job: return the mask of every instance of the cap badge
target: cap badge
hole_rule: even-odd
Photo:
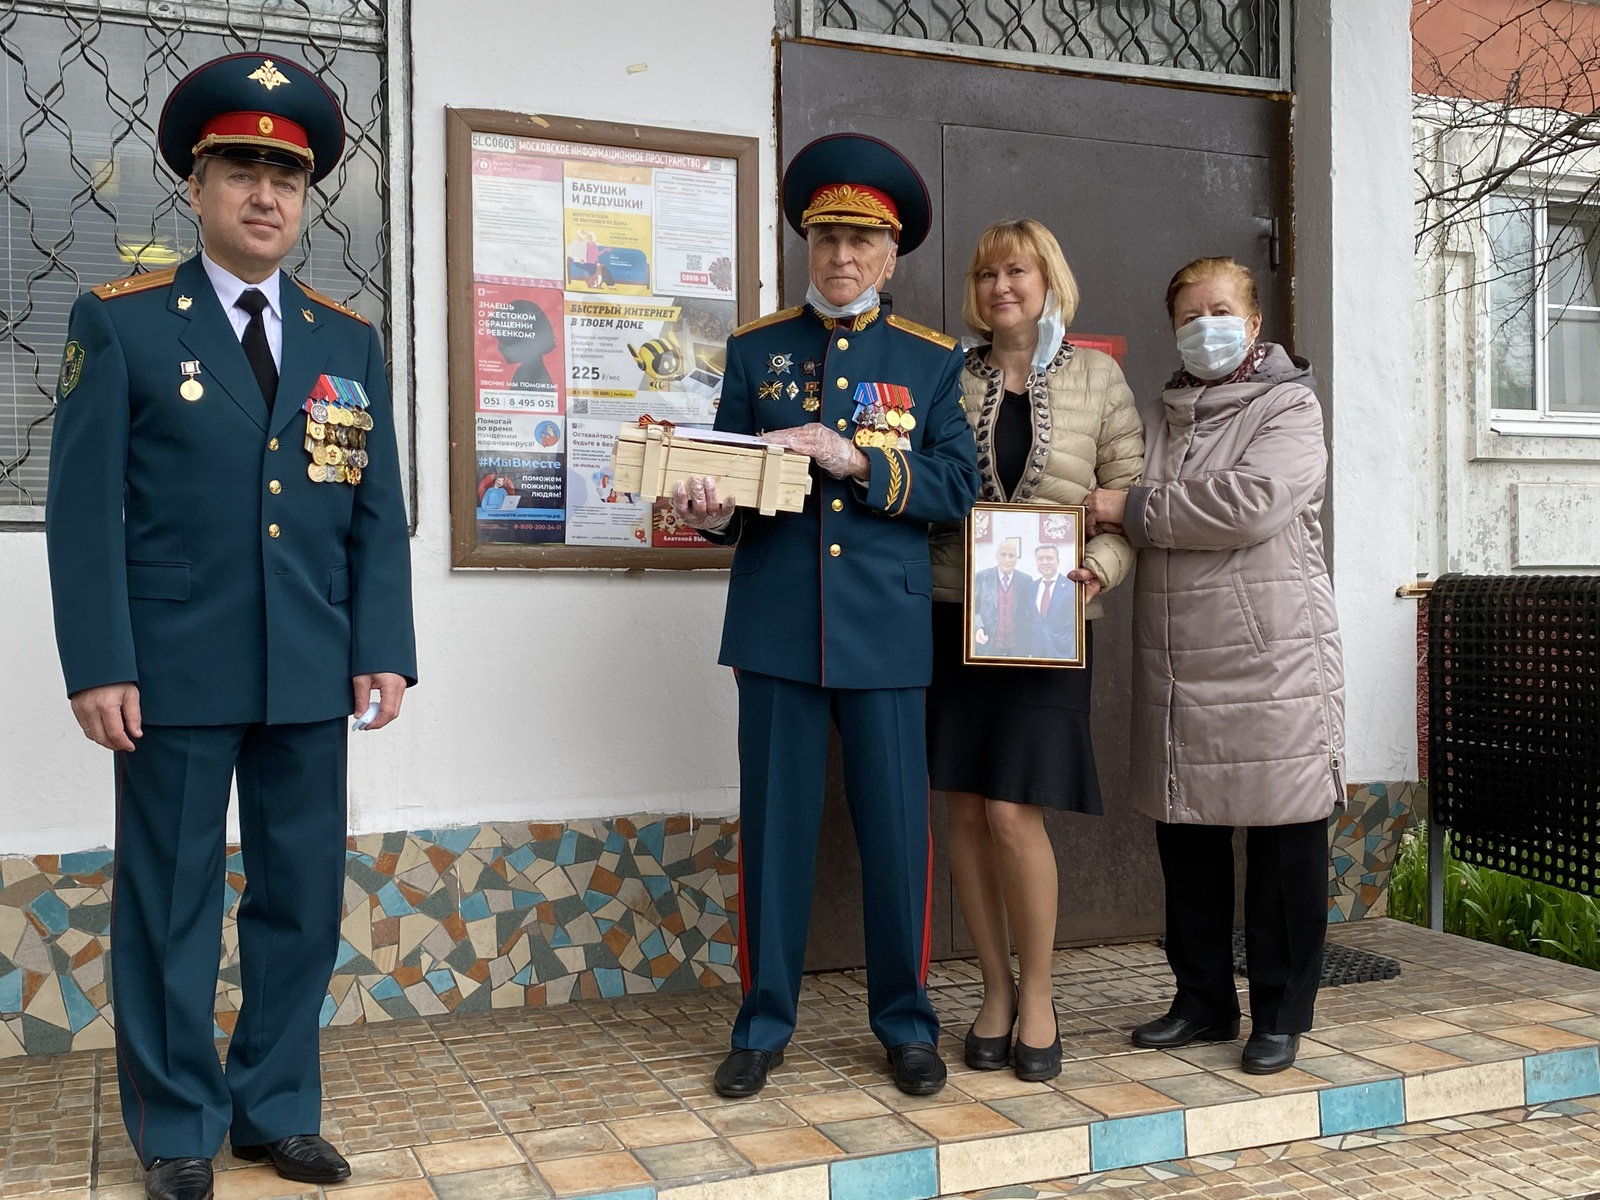
[[[261,134],[266,135],[270,135],[274,129],[274,123],[271,117],[263,115],[258,119],[258,128]]]
[[[185,295],[180,295],[177,299],[177,306],[179,310],[185,312],[189,310],[193,302],[189,296]]]
[[[314,317],[312,311],[309,309],[303,308],[301,311],[306,322],[310,323],[314,323]]]
[[[278,69],[272,60],[267,59],[253,72],[247,78],[259,82],[264,88],[270,91],[280,85],[287,84],[291,81]]]

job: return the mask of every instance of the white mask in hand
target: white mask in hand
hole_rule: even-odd
[[[1220,379],[1231,373],[1242,363],[1252,344],[1246,332],[1245,318],[1231,316],[1195,317],[1178,330],[1176,336],[1177,347],[1186,367],[1193,375],[1205,380]]]

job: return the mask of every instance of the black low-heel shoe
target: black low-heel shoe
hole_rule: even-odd
[[[1004,1069],[1010,1061],[1012,1042],[1012,1028],[1004,1034],[992,1037],[982,1037],[975,1034],[970,1026],[964,1040],[964,1061],[969,1068],[983,1071]],[[1014,1030],[1016,1017],[1014,1013],[1012,1024]]]
[[[1062,1042],[1058,1031],[1056,1038],[1050,1046],[1042,1048],[1029,1047],[1018,1039],[1013,1047],[1013,1064],[1017,1079],[1032,1082],[1040,1082],[1054,1078],[1062,1072]]]

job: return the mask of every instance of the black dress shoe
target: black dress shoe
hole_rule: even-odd
[[[211,1159],[195,1157],[155,1159],[147,1169],[145,1177],[145,1190],[148,1200],[213,1200],[213,1173]]]
[[[246,1161],[270,1161],[281,1177],[292,1181],[318,1184],[339,1182],[350,1178],[350,1164],[326,1141],[318,1135],[292,1135],[260,1145],[233,1145],[233,1155]]]
[[[1171,1049],[1183,1047],[1193,1042],[1224,1042],[1237,1038],[1239,1031],[1239,1019],[1235,1018],[1228,1022],[1206,1025],[1169,1015],[1136,1027],[1131,1034],[1133,1044],[1144,1048]]]
[[[1242,1053],[1240,1066],[1244,1072],[1255,1075],[1266,1075],[1283,1071],[1294,1064],[1299,1047],[1300,1034],[1278,1034],[1253,1030]]]
[[[765,1085],[769,1071],[783,1063],[784,1050],[735,1049],[728,1054],[715,1073],[714,1090],[723,1097],[740,1098],[756,1095]]]
[[[980,1037],[969,1028],[964,1040],[964,1061],[970,1069],[984,1071],[1002,1069],[1010,1062],[1012,1036],[1009,1030],[1004,1034],[992,1037]]]
[[[1014,1044],[1013,1061],[1016,1077],[1021,1081],[1040,1082],[1054,1078],[1062,1072],[1062,1042],[1058,1031],[1056,1038],[1050,1046],[1042,1048],[1029,1047],[1019,1040]]]
[[[934,1045],[928,1043],[910,1042],[891,1048],[887,1054],[893,1067],[896,1086],[903,1092],[910,1095],[923,1096],[935,1094],[944,1087],[947,1079],[947,1070]]]

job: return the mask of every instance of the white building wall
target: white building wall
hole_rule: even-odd
[[[589,815],[643,812],[726,814],[737,809],[733,682],[716,663],[726,572],[452,572],[449,563],[444,107],[456,106],[648,123],[760,138],[763,309],[777,304],[774,7],[765,0],[607,0],[603,5],[497,0],[411,0],[416,449],[420,526],[412,545],[421,682],[391,730],[351,739],[351,823],[357,831],[401,830],[493,820],[556,821]],[[0,532],[0,853],[55,853],[111,844],[113,834],[110,755],[85,741],[69,713],[55,656],[42,532]]]
[[[1571,436],[1581,423],[1567,421],[1559,432],[1501,432],[1513,426],[1493,418],[1488,351],[1493,329],[1488,313],[1488,282],[1493,273],[1481,223],[1467,217],[1415,249],[1416,324],[1418,572],[1433,576],[1450,572],[1477,574],[1587,574],[1600,572],[1600,425],[1591,426],[1590,436]],[[1439,107],[1424,100],[1414,128],[1415,152],[1424,176],[1442,180],[1442,161],[1468,159],[1491,165],[1460,131],[1441,136]],[[1590,153],[1579,159],[1546,161],[1538,173],[1521,172],[1510,185],[1540,195],[1561,184],[1587,191],[1600,176],[1600,154]],[[1513,163],[1527,148],[1512,138],[1501,146],[1499,162]]]
[[[1409,7],[1390,0],[1307,0],[1296,7],[1295,268],[1296,346],[1314,364],[1324,394],[1331,398],[1333,567],[1346,656],[1347,782],[1416,779],[1415,606],[1394,596],[1396,587],[1413,579],[1416,568],[1417,438],[1413,415],[1412,278],[1404,266],[1412,257]]]
[[[725,573],[453,572],[449,569],[443,109],[451,105],[688,127],[760,138],[763,309],[776,305],[773,6],[761,0],[608,0],[602,5],[411,0],[416,434],[420,528],[412,544],[421,681],[393,730],[352,740],[352,826],[361,833],[497,820],[542,821],[645,811],[725,815],[737,808],[733,684],[716,664]],[[1405,780],[1415,776],[1413,610],[1392,595],[1416,570],[1417,432],[1411,413],[1411,279],[1382,265],[1410,261],[1409,33],[1405,7],[1386,0],[1307,0],[1298,18],[1296,337],[1333,396],[1335,572],[1349,664],[1349,781]],[[42,532],[0,532],[0,854],[50,854],[111,843],[110,757],[82,739],[63,697],[51,630]]]

